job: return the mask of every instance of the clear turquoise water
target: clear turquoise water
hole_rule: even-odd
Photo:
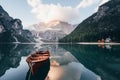
[[[106,45],[102,46],[94,45],[87,45],[69,44],[58,44],[60,45],[54,44],[0,44],[0,80],[45,80],[46,77],[46,80],[120,80],[120,46],[116,45]],[[30,75],[31,71],[30,72],[29,67],[26,61],[26,57],[30,54],[34,52],[40,50],[49,50],[51,54],[49,55],[51,55],[48,61],[39,68],[38,73],[37,72],[34,76]],[[57,64],[52,64],[52,62],[54,62]]]

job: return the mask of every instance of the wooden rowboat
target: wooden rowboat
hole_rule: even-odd
[[[28,64],[33,75],[38,71],[40,67],[41,67],[45,64],[47,63],[45,62],[48,62],[50,55],[49,51],[39,51],[34,53],[33,53],[27,57],[26,61]]]
[[[27,57],[26,61],[29,62],[38,62],[46,60],[50,57],[50,55],[49,51],[40,51],[33,53]]]

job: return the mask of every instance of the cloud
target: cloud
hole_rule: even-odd
[[[58,20],[67,22],[72,23],[80,21],[79,20],[79,16],[80,18],[79,14],[79,10],[75,8],[73,8],[69,6],[61,6],[60,4],[54,5],[56,4],[44,4],[43,5],[42,0],[27,0],[29,5],[32,7],[32,11],[31,12],[35,14],[38,19],[42,22],[48,22],[54,20]]]
[[[79,5],[78,4],[76,8],[84,8],[90,6],[99,2],[101,0],[82,0]]]
[[[38,20],[40,20],[42,22],[48,22],[54,20],[58,20],[74,24],[80,23],[81,20],[80,19],[81,14],[80,13],[80,8],[84,8],[94,5],[92,4],[96,4],[100,2],[101,0],[82,0],[76,7],[66,6],[61,6],[61,4],[56,4],[58,5],[52,4],[45,4],[41,1],[43,0],[27,0],[28,3],[32,8],[31,12],[35,14]],[[105,3],[103,2],[105,0],[103,0],[102,1],[101,3]]]
[[[40,0],[27,0],[28,4],[32,6],[32,7],[36,7],[41,3]]]

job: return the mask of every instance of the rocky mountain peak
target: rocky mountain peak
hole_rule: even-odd
[[[106,3],[100,6],[97,12],[92,15],[86,19],[81,23],[78,26],[73,32],[70,32],[72,33],[60,40],[61,41],[67,41],[71,42],[69,41],[78,42],[83,41],[83,42],[87,41],[88,42],[92,42],[96,41],[95,42],[99,40],[104,39],[104,40],[108,38],[109,36],[113,42],[120,42],[120,35],[119,37],[120,33],[120,0],[111,0]]]
[[[0,4],[0,11],[1,15],[7,14],[6,10],[5,12],[1,5]]]
[[[30,29],[32,33],[35,37],[36,40],[39,41],[41,40],[45,42],[47,41],[48,42],[52,42],[57,41],[62,38],[64,37],[71,32],[76,28],[76,25],[72,25],[66,22],[61,21],[57,20],[52,20],[54,21],[51,21],[47,23],[41,22],[37,24],[34,24],[28,27],[28,29]]]
[[[23,34],[23,32],[27,32],[23,30],[23,28],[22,21],[19,19],[14,19],[11,17],[9,15],[2,7],[1,5],[0,8],[0,43],[5,42],[30,42],[31,41],[30,36],[26,33],[27,34]],[[29,38],[27,37],[29,36]]]
[[[110,1],[100,6],[97,13],[96,14],[93,18],[95,21],[98,21],[103,17],[107,15],[111,15],[115,14],[111,12],[120,12],[120,0],[110,0]]]
[[[98,10],[97,14],[94,18],[95,21],[97,21],[102,17],[106,15],[106,11],[110,8],[107,6],[101,6]]]
[[[116,2],[120,2],[120,0],[112,0],[110,1]]]
[[[60,23],[60,21],[58,20],[54,20],[52,21],[51,21],[47,23],[45,23],[49,26],[54,26]]]

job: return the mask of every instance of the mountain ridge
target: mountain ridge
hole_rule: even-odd
[[[108,38],[108,37],[112,39],[113,42],[120,42],[120,26],[119,28],[120,22],[120,1],[118,0],[112,0],[100,6],[97,12],[92,15],[86,19],[81,23],[79,24],[75,30],[68,35],[59,41],[62,42],[97,42],[99,40]]]
[[[35,37],[35,41],[36,39],[38,43],[40,40],[44,42],[58,42],[58,40],[64,37],[70,33],[72,32],[70,31],[72,31],[77,27],[74,25],[72,25],[66,22],[61,21],[57,20],[52,20],[54,21],[51,21],[47,23],[41,22],[37,24],[34,24],[28,27],[28,28],[32,33]]]
[[[22,21],[19,19],[14,19],[10,16],[9,15],[2,7],[0,4],[0,43],[4,43],[8,42],[6,43],[13,42],[31,42],[35,40],[32,39],[31,32],[27,30],[23,30],[23,28]],[[27,34],[24,34],[25,33]]]

